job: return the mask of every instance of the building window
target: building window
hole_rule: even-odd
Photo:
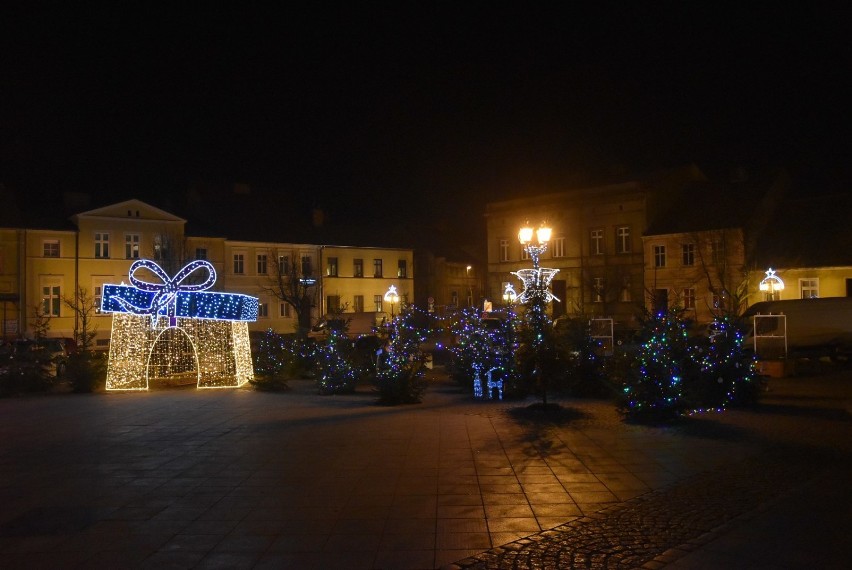
[[[375,311],[377,312],[381,312],[383,311],[382,304],[383,300],[383,296],[380,294],[376,295],[374,295],[374,301]]]
[[[304,255],[301,258],[301,268],[303,276],[312,276],[312,261],[310,256]]]
[[[49,257],[56,258],[60,257],[60,245],[59,240],[45,240],[43,243],[43,257]]]
[[[153,254],[154,260],[160,260],[164,259],[165,254],[162,236],[156,234],[153,239]]]
[[[714,265],[719,265],[723,264],[725,257],[725,251],[724,242],[720,240],[715,240],[710,243],[711,255],[711,260]]]
[[[604,233],[603,229],[594,229],[590,231],[590,255],[604,255]]]
[[[195,253],[195,258],[198,260],[207,260],[208,258],[208,253],[206,248],[196,248]]]
[[[551,249],[552,253],[552,257],[557,258],[564,258],[566,255],[566,239],[563,235],[562,237],[558,237],[553,240]]]
[[[331,277],[338,277],[338,257],[329,257],[327,260],[327,275]]]
[[[499,239],[499,256],[500,261],[509,261],[509,239]]]
[[[374,259],[374,277],[379,278],[383,276],[383,274],[382,259]]]
[[[96,314],[100,314],[101,312],[103,288],[102,285],[93,285],[93,299],[95,311]]]
[[[354,259],[353,269],[353,273],[354,277],[359,277],[359,278],[364,276],[364,268],[363,259]]]
[[[594,277],[592,287],[593,298],[593,302],[600,303],[604,301],[604,281],[602,277]]]
[[[140,236],[137,234],[125,234],[125,259],[139,259],[140,253]]]
[[[622,281],[622,287],[620,295],[620,302],[632,302],[631,285],[631,281],[630,277],[624,277]]]
[[[285,275],[289,274],[290,270],[289,263],[289,257],[284,255],[279,255],[278,260],[278,271],[279,275]]]
[[[244,274],[244,254],[240,253],[233,254],[233,270],[234,274]]]
[[[655,289],[654,292],[653,302],[654,310],[656,314],[665,314],[668,310],[668,289]]]
[[[267,269],[268,261],[267,254],[257,254],[257,272],[259,275],[263,275],[267,274]]]
[[[328,313],[340,313],[341,308],[340,303],[340,296],[336,295],[330,295],[326,297],[326,309]]]
[[[657,268],[661,268],[666,266],[666,249],[665,245],[653,245],[654,265]]]
[[[451,294],[451,305],[457,307],[458,305],[459,300],[459,296],[457,291],[452,291]]]
[[[819,298],[819,282],[818,278],[806,278],[802,279],[799,279],[800,293],[802,299],[815,298]]]
[[[42,310],[45,315],[51,317],[60,317],[61,293],[61,289],[59,285],[42,285]]]
[[[95,258],[109,258],[109,233],[101,232],[95,232],[94,237],[94,254]]]
[[[364,312],[364,295],[355,295],[353,302],[353,311],[359,313]]]
[[[682,244],[682,264],[685,266],[693,266],[695,263],[695,244],[690,243],[688,244]]]
[[[398,262],[398,278],[407,278],[407,260],[400,259]]]
[[[695,288],[683,288],[683,305],[685,309],[695,309],[696,298],[695,295]]]
[[[279,303],[279,317],[290,318],[291,315],[290,310],[290,305],[285,302]]]
[[[269,307],[268,303],[259,303],[258,306],[258,318],[268,318],[269,316]]]
[[[520,255],[520,259],[525,261],[530,259],[528,248],[523,245],[521,245]]]
[[[616,228],[616,249],[617,253],[627,253],[631,252],[630,230],[630,226],[620,226]]]

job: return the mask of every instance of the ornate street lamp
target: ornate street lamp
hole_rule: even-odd
[[[765,273],[766,277],[759,283],[759,290],[765,293],[765,300],[769,301],[772,300],[776,300],[775,293],[784,290],[784,282],[777,276],[775,271],[770,267]]]
[[[541,268],[539,264],[540,257],[547,249],[547,245],[551,236],[551,228],[543,223],[535,232],[532,227],[526,226],[520,229],[518,236],[520,242],[531,259],[533,264],[533,269],[522,269],[512,273],[523,281],[524,290],[518,298],[520,302],[526,305],[525,317],[530,328],[533,333],[532,346],[535,356],[535,369],[534,374],[542,394],[544,407],[547,408],[547,378],[543,375],[541,359],[541,354],[547,330],[550,324],[546,311],[547,304],[556,297],[552,295],[548,288],[553,278],[559,270],[550,268]],[[533,235],[537,238],[533,242]]]
[[[506,286],[502,296],[503,298],[504,304],[511,307],[517,299],[517,295],[514,289],[510,283],[506,283]]]
[[[391,304],[391,321],[394,317],[394,305],[399,302],[400,298],[398,294],[394,285],[390,285],[388,290],[384,296],[384,300]]]

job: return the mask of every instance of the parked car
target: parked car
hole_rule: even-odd
[[[53,338],[45,338],[38,342],[28,339],[18,339],[3,345],[0,349],[0,373],[8,372],[12,359],[27,366],[40,367],[42,366],[49,376],[60,377],[66,373],[69,353],[67,339]]]

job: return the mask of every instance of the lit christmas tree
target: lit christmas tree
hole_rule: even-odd
[[[380,402],[386,404],[419,403],[427,384],[425,377],[425,357],[420,349],[420,345],[430,332],[417,324],[423,322],[414,307],[408,307],[391,321],[386,342],[378,356],[376,368],[376,383],[380,396]]]
[[[743,329],[735,320],[727,316],[717,318],[710,327],[711,335],[703,341],[699,340],[694,348],[693,355],[698,367],[698,373],[686,383],[685,397],[692,412],[713,411],[721,411],[731,406],[752,403],[757,395],[758,379],[753,356],[743,350]]]
[[[640,344],[636,358],[627,376],[623,390],[622,412],[628,417],[646,420],[671,420],[681,415],[686,408],[687,404],[683,396],[685,380],[695,373],[687,330],[687,323],[677,308],[668,311],[647,316],[640,333]]]
[[[327,333],[324,339],[318,343],[314,354],[317,370],[317,384],[320,394],[354,393],[358,375],[353,363],[353,342],[347,335],[345,321],[340,325],[329,325]]]
[[[458,313],[451,324],[450,329],[455,339],[455,343],[451,348],[453,377],[469,390],[473,391],[474,378],[478,369],[480,376],[491,369],[494,376],[503,379],[505,392],[509,394],[517,393],[517,368],[515,364],[514,356],[518,347],[515,315],[511,310],[499,318],[483,319],[475,308],[467,308]]]

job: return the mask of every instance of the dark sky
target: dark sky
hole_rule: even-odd
[[[29,193],[51,188],[150,199],[185,190],[192,182],[245,182],[297,203],[319,203],[334,214],[375,212],[397,202],[401,215],[470,213],[479,201],[559,188],[620,172],[637,172],[694,161],[709,169],[742,164],[785,164],[807,174],[816,186],[840,186],[848,177],[848,121],[850,58],[849,19],[818,4],[795,9],[775,6],[693,8],[681,3],[625,3],[620,8],[543,10],[526,3],[498,10],[488,4],[455,3],[426,3],[417,10],[399,3],[341,9],[278,8],[264,13],[217,8],[218,3],[201,3],[192,9],[153,5],[134,11],[118,3],[82,5],[59,12],[3,9],[0,90],[0,181]]]

